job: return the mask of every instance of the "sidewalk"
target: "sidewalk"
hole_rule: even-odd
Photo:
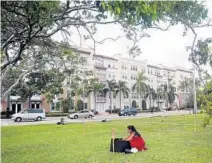
[[[150,113],[138,113],[137,116],[125,116],[120,117],[116,114],[104,115],[96,115],[94,118],[90,119],[69,119],[67,116],[63,117],[47,117],[47,119],[46,120],[38,121],[29,121],[25,122],[25,121],[18,123],[10,119],[1,119],[1,126],[12,126],[27,125],[31,125],[50,124],[55,124],[60,121],[60,118],[64,118],[66,124],[67,123],[75,123],[94,122],[98,122],[104,119],[106,119],[110,121],[113,120],[132,119],[145,118],[162,116],[181,115],[192,114],[192,111],[184,110],[180,110],[176,111],[165,111]]]

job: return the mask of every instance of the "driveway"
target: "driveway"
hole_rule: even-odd
[[[179,115],[193,114],[192,113],[192,111],[184,110],[180,110],[182,111],[170,111],[156,112],[152,114],[153,113],[138,113],[137,116],[134,116],[120,117],[116,114],[110,115],[98,115],[94,117],[91,119],[70,119],[67,117],[63,117],[64,118],[66,123],[75,123],[92,122],[98,122],[104,119],[111,120],[128,119],[143,118],[161,116]],[[8,119],[1,119],[1,126],[7,126],[18,125],[16,126],[23,125],[30,125],[47,124],[55,124],[60,121],[60,118],[63,118],[61,117],[47,117],[47,119],[46,120],[38,121],[29,121],[25,122],[25,121],[19,123],[12,121],[14,120]]]

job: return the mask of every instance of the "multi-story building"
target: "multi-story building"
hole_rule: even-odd
[[[161,85],[167,84],[172,84],[176,88],[176,92],[180,97],[175,99],[175,104],[179,106],[183,105],[185,100],[185,96],[191,92],[183,90],[179,90],[178,87],[184,79],[192,77],[192,71],[182,68],[172,68],[165,66],[161,65],[157,65],[147,64],[147,60],[141,61],[132,59],[122,58],[120,54],[113,57],[106,56],[94,54],[94,55],[87,49],[76,49],[77,53],[87,61],[79,68],[83,71],[93,70],[94,74],[93,78],[94,77],[98,78],[100,82],[104,83],[108,80],[125,81],[127,84],[127,86],[130,90],[129,97],[125,96],[119,92],[116,97],[112,97],[112,108],[116,108],[137,107],[141,109],[148,109],[151,102],[152,106],[158,106],[158,102],[160,107],[167,107],[164,100],[158,100],[153,103],[149,98],[145,99],[145,92],[140,96],[139,92],[133,91],[132,90],[133,85],[136,83],[138,73],[143,71],[145,78],[146,76],[148,80],[144,82],[156,91]],[[75,101],[82,100],[86,109],[95,109],[100,112],[104,112],[106,110],[110,108],[110,100],[109,93],[104,94],[98,93],[96,98],[92,93],[89,97],[82,96],[78,97],[74,97]],[[33,96],[31,99],[31,108],[44,108],[48,112],[54,112],[58,110],[54,109],[59,98],[67,98],[70,90],[70,82],[67,78],[63,83],[63,87],[64,91],[63,94],[53,100],[53,103],[49,104],[43,95],[37,96]],[[17,112],[22,109],[28,107],[28,102],[23,102],[19,100],[18,96],[10,96],[10,108],[13,112]],[[2,104],[2,110],[5,110],[7,106],[7,101],[3,99]],[[86,78],[86,75],[80,75],[85,78]],[[121,94],[121,100],[119,99]]]
[[[119,54],[119,65],[118,80],[124,81],[127,83],[127,87],[131,90],[128,97],[121,94],[122,103],[120,104],[119,100],[118,101],[118,108],[122,108],[133,107],[137,107],[142,108],[142,101],[144,98],[144,94],[141,98],[141,101],[139,98],[139,92],[133,91],[132,88],[133,86],[136,82],[138,73],[141,72],[146,73],[146,61],[137,61],[132,59],[122,58]],[[120,92],[117,96],[117,99],[119,99],[120,99]]]
[[[178,99],[178,104],[179,106],[186,105],[186,101],[188,101],[189,95],[191,95],[192,91],[191,93],[193,78],[193,74],[190,70],[183,68],[176,68],[176,71],[175,80],[177,87],[178,85],[177,89]],[[186,81],[187,80],[188,82],[192,82],[190,84],[190,88],[179,88],[180,83],[184,81]],[[193,97],[191,96],[190,96],[191,98]]]

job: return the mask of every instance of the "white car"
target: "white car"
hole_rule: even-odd
[[[15,121],[16,122],[21,122],[23,120],[34,120],[41,121],[41,120],[46,118],[45,114],[45,110],[43,109],[25,109],[19,112],[20,113],[13,114],[11,119]]]
[[[94,117],[94,113],[90,111],[84,110],[80,111],[76,113],[73,113],[68,116],[68,118],[72,119],[85,118],[90,118]]]

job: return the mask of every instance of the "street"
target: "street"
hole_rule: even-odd
[[[64,117],[65,123],[75,123],[92,122],[97,122],[102,120],[105,119],[109,121],[111,120],[128,119],[143,118],[160,116],[164,116],[179,115],[183,115],[190,114],[193,112],[191,111],[185,110],[181,110],[179,111],[170,111],[156,112],[152,114],[153,113],[139,113],[135,116],[120,117],[116,114],[104,116],[97,115],[91,119],[69,119],[68,117]],[[19,123],[12,121],[14,120],[8,119],[1,119],[1,126],[24,125],[30,125],[47,124],[55,124],[61,120],[59,119],[63,117],[60,117],[47,117],[46,120],[38,121],[24,121]]]

